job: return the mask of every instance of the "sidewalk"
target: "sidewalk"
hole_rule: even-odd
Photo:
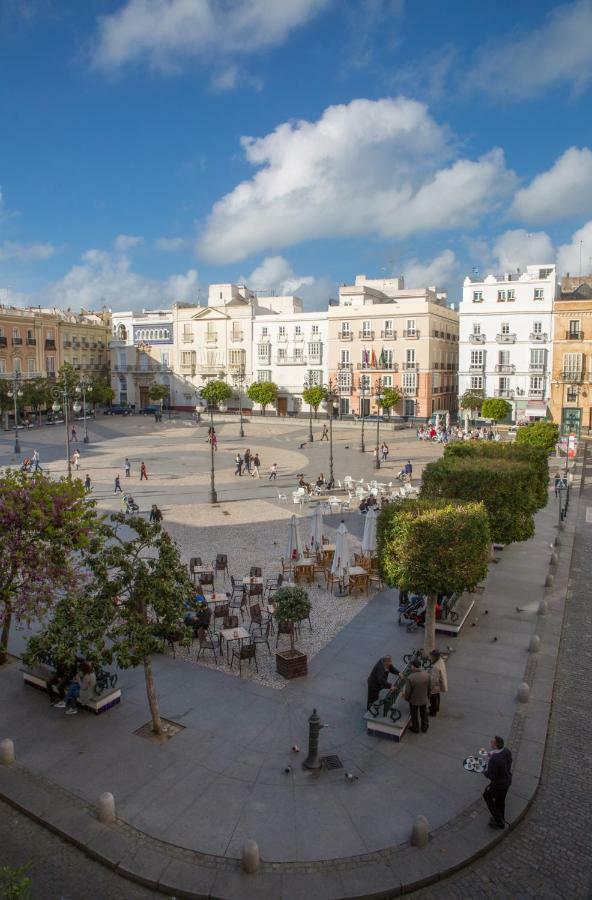
[[[514,825],[529,806],[538,784],[549,712],[577,502],[573,497],[553,589],[543,589],[556,528],[555,501],[551,495],[548,507],[537,516],[537,533],[531,541],[506,548],[498,565],[491,565],[487,581],[449,663],[450,690],[427,735],[409,735],[400,746],[366,735],[363,719],[366,676],[380,655],[390,650],[396,662],[421,643],[421,634],[410,635],[396,624],[393,591],[377,595],[311,662],[309,676],[277,691],[165,657],[156,659],[155,676],[163,714],[186,728],[165,746],[156,746],[132,733],[149,719],[141,671],[122,673],[123,704],[102,717],[63,717],[43,696],[23,687],[17,663],[1,672],[0,713],[4,734],[16,741],[17,765],[0,768],[0,794],[126,874],[181,896],[226,898],[369,897],[427,883],[464,864],[503,837],[487,828],[488,814],[480,796],[486,781],[462,768],[462,758],[485,745],[492,734],[505,735],[515,756],[515,777],[508,799],[508,819]],[[321,732],[321,755],[338,754],[344,768],[311,775],[300,767],[304,753],[292,754],[291,746],[307,747],[307,720],[314,706],[329,727]],[[107,789],[115,795],[120,821],[113,827],[100,826],[92,812],[99,795]],[[243,875],[238,861],[247,838],[258,841],[263,863],[256,876]],[[432,839],[423,851],[408,846],[412,824],[421,813],[430,822]],[[532,686],[530,704],[517,704],[515,692],[524,679]],[[541,653],[526,653],[532,634],[542,636]],[[550,608],[547,617],[537,616],[538,604],[546,593]],[[345,781],[344,770],[359,776],[353,784]]]

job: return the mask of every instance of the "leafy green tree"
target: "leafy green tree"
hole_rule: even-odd
[[[50,406],[52,401],[50,382],[46,379],[41,377],[25,380],[22,385],[23,395],[23,402],[25,406],[30,408],[39,415],[41,410]]]
[[[520,427],[516,436],[516,444],[521,445],[535,447],[543,450],[547,453],[551,453],[554,449],[559,439],[559,426],[551,422],[536,422]]]
[[[491,419],[494,423],[504,420],[510,416],[512,409],[511,404],[503,398],[487,398],[482,400],[481,411],[481,416],[486,419]]]
[[[12,621],[30,623],[40,618],[51,608],[58,593],[69,589],[80,580],[81,560],[80,551],[90,546],[97,531],[98,523],[93,504],[88,501],[81,480],[51,480],[39,472],[29,476],[19,471],[9,470],[0,480],[0,613],[0,665],[6,661],[9,634]]]
[[[315,419],[317,418],[318,410],[321,403],[326,400],[327,392],[321,385],[314,385],[303,389],[302,394],[303,400],[314,409]]]
[[[487,513],[482,503],[466,503],[445,499],[404,500],[384,507],[378,519],[377,542],[382,577],[387,584],[425,596],[427,601],[424,640],[424,651],[427,655],[435,646],[436,619],[435,614],[438,593],[453,594],[473,589],[486,577],[491,539]]]
[[[163,404],[163,400],[169,396],[169,388],[162,384],[158,383],[154,383],[150,386],[148,394],[150,399],[154,401],[160,402],[161,408]]]
[[[484,398],[480,392],[468,390],[462,396],[459,401],[459,405],[462,410],[470,414],[475,412],[478,417],[481,413],[481,410]]]
[[[275,614],[276,621],[290,623],[293,627],[290,634],[291,649],[293,652],[295,648],[294,641],[294,631],[297,624],[305,619],[310,615],[311,607],[311,603],[307,591],[297,585],[294,587],[282,587],[274,594]]]
[[[48,655],[56,661],[73,662],[78,653],[103,665],[115,662],[124,669],[143,665],[146,689],[154,734],[162,735],[163,731],[152,668],[152,655],[161,650],[163,637],[174,634],[189,644],[192,632],[183,624],[186,600],[195,591],[174,541],[159,523],[152,524],[140,517],[126,517],[122,514],[111,515],[112,525],[105,530],[105,542],[85,553],[85,560],[92,577],[81,590],[71,592],[56,605],[52,619],[39,634],[30,639],[26,656],[30,662]]]
[[[66,389],[72,402],[77,395],[76,392],[76,388],[80,382],[80,375],[74,368],[72,364],[67,362],[62,365],[58,371],[57,380],[57,385],[62,389]]]
[[[529,464],[532,469],[532,481],[533,495],[537,509],[545,508],[548,500],[549,469],[547,452],[539,448],[528,445],[521,445],[508,441],[465,441],[448,443],[444,451],[444,458],[458,458],[503,459]]]
[[[232,389],[225,381],[219,380],[210,380],[201,390],[201,395],[206,402],[210,405],[219,405],[225,403],[232,395]]]
[[[104,404],[111,403],[115,397],[115,392],[107,380],[103,378],[100,378],[92,381],[86,391],[86,400],[93,408],[98,404]]]
[[[278,389],[276,384],[272,382],[254,382],[248,389],[247,393],[252,402],[260,404],[262,408],[262,415],[265,415],[266,407],[276,401],[278,393]]]
[[[401,400],[401,394],[396,388],[386,387],[382,389],[381,398],[381,408],[386,411],[388,417],[390,417],[391,411]]]
[[[447,456],[427,465],[422,476],[421,497],[427,499],[446,498],[469,502],[483,502],[487,511],[493,542],[506,544],[526,540],[534,534],[533,514],[536,510],[538,500],[533,477],[533,468],[529,463],[512,459],[468,457],[462,458]]]

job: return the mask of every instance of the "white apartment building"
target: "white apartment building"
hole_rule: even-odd
[[[482,280],[466,276],[464,281],[462,302],[460,308],[459,396],[470,390],[481,392],[484,397],[502,397],[512,404],[512,421],[545,419],[550,398],[550,386],[552,349],[553,305],[557,289],[556,269],[554,265],[529,265],[525,272],[490,274]]]
[[[174,407],[176,400],[176,394],[173,375],[173,355],[175,335],[173,309],[116,312],[112,313],[112,338],[109,344],[111,363],[111,385],[115,393],[115,403],[131,404],[140,409],[150,403],[148,395],[150,386],[155,382],[165,385],[169,390],[169,401]]]

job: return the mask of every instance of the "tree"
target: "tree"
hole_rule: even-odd
[[[201,395],[208,405],[218,405],[226,402],[232,395],[232,388],[225,382],[221,380],[210,380],[201,390]]]
[[[163,384],[157,383],[153,383],[150,387],[148,393],[150,399],[154,401],[160,402],[161,408],[163,404],[163,400],[169,396],[169,388]]]
[[[486,576],[491,538],[487,514],[482,503],[466,503],[445,499],[413,499],[388,505],[379,513],[377,537],[381,574],[386,584],[426,596],[424,647],[426,655],[435,647],[436,613],[437,594],[443,593],[448,595],[474,589]]]
[[[547,454],[552,452],[559,439],[559,426],[551,422],[536,422],[520,427],[516,436],[516,444],[521,445],[539,448],[545,451]]]
[[[482,400],[481,411],[481,417],[492,420],[494,423],[500,421],[509,417],[512,411],[511,404],[502,398],[487,398]]]
[[[387,412],[387,415],[390,419],[391,410],[401,401],[401,395],[396,388],[387,387],[382,390],[380,406]]]
[[[62,390],[66,389],[72,401],[76,395],[76,388],[80,382],[80,376],[71,363],[65,362],[58,371],[57,384]]]
[[[262,415],[265,415],[266,406],[276,401],[278,393],[278,389],[276,384],[272,382],[254,382],[248,389],[247,394],[252,401],[261,405],[262,409]]]
[[[461,396],[459,403],[461,409],[468,415],[475,411],[478,417],[480,415],[483,402],[483,396],[477,391],[468,390]]]
[[[274,594],[275,612],[274,614],[277,621],[289,623],[293,626],[290,633],[291,651],[295,651],[294,634],[294,629],[299,622],[305,619],[310,615],[311,603],[307,591],[298,586],[293,587],[282,587]]]
[[[101,378],[92,381],[86,391],[86,401],[92,405],[93,409],[98,404],[106,404],[112,402],[115,397],[115,392],[106,379]]]
[[[41,377],[31,379],[27,379],[22,385],[24,405],[31,408],[36,413],[40,413],[41,408],[46,408],[51,405],[51,386],[48,380]]]
[[[89,546],[95,535],[99,524],[92,503],[87,500],[81,480],[51,480],[39,472],[29,476],[19,471],[9,470],[0,480],[0,610],[0,665],[6,661],[9,634],[12,620],[29,624],[42,616],[51,608],[58,593],[69,589],[82,578],[80,551]]]
[[[302,394],[303,400],[314,409],[315,415],[315,419],[317,418],[318,408],[322,402],[326,400],[327,393],[326,389],[319,385],[313,385],[303,389]]]
[[[189,643],[192,633],[183,623],[186,599],[195,591],[175,543],[159,523],[152,524],[140,517],[126,517],[122,514],[111,515],[112,525],[105,530],[103,543],[85,554],[85,561],[91,573],[91,579],[83,589],[67,594],[56,606],[53,617],[40,634],[30,639],[26,656],[30,662],[48,655],[55,661],[74,662],[77,654],[101,664],[115,663],[122,669],[143,665],[153,732],[160,736],[163,730],[152,670],[152,655],[162,649],[163,636],[174,634]],[[121,533],[129,534],[130,528],[133,536],[127,540]]]
[[[505,544],[526,540],[534,534],[533,514],[536,510],[538,500],[533,475],[533,468],[529,463],[512,459],[468,457],[462,458],[447,456],[427,465],[422,476],[421,497],[427,499],[454,499],[462,501],[482,501],[487,511],[493,542]]]

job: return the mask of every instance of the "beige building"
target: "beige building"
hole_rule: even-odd
[[[457,313],[446,305],[446,296],[434,288],[418,289],[405,288],[403,278],[370,279],[358,274],[353,285],[343,285],[340,289],[338,305],[328,306],[328,360],[329,376],[338,387],[341,414],[357,413],[367,415],[377,413],[375,398],[378,386],[397,388],[402,398],[392,414],[404,417],[426,419],[438,411],[457,411],[457,389],[459,319]]]
[[[568,275],[562,279],[561,288],[553,306],[553,347],[551,393],[551,410],[554,421],[561,425],[562,433],[592,431],[592,274],[576,278]]]

